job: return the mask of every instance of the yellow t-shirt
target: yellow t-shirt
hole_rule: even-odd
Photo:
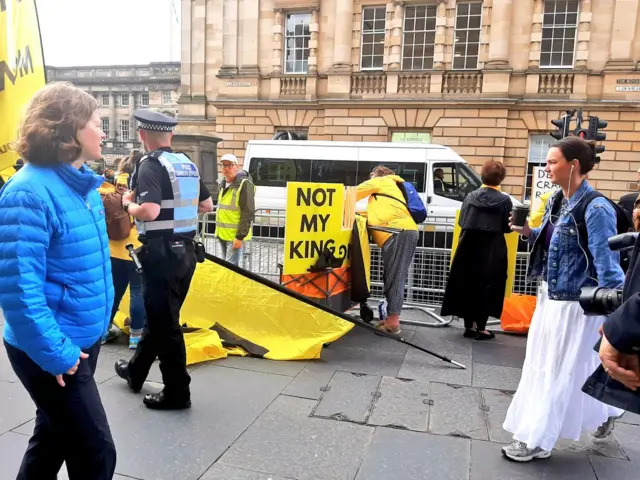
[[[126,246],[129,243],[133,244],[134,248],[138,248],[141,244],[138,240],[138,231],[134,224],[131,229],[129,236],[123,240],[109,240],[110,252],[110,256],[113,258],[132,261]],[[104,182],[98,189],[99,193],[102,194],[116,192],[116,187],[108,182]],[[116,184],[127,184],[126,180],[129,174],[120,174],[116,179]]]

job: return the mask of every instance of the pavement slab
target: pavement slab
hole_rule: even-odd
[[[406,355],[398,374],[398,378],[425,380],[450,384],[470,386],[472,379],[472,370],[471,355],[450,353],[449,358],[465,365],[467,369],[461,369],[450,363],[446,362],[426,353],[415,350],[409,350]]]
[[[430,406],[431,400],[430,396],[431,387],[430,382],[415,380],[403,380],[391,377],[383,377],[376,398],[371,416],[368,421],[369,425],[385,426],[423,432],[427,431]]]
[[[310,417],[315,401],[285,396],[279,396],[269,407],[242,435],[220,459],[223,464],[261,472],[268,472],[287,478],[294,478],[298,480],[342,480],[354,478],[372,438],[374,429],[367,426]]]
[[[486,410],[485,410],[488,428],[489,438],[492,442],[505,443],[512,443],[512,434],[504,430],[502,427],[509,406],[513,398],[513,393],[497,390],[487,390],[482,390],[482,396]]]
[[[522,371],[520,368],[507,367],[503,366],[473,363],[473,381],[472,385],[476,387],[516,392],[519,383]]]
[[[318,400],[321,396],[323,390],[328,384],[335,372],[335,367],[319,361],[314,361],[308,363],[294,379],[288,384],[283,393],[290,396]]]
[[[356,326],[345,335],[333,343],[329,348],[354,348],[362,350],[382,352],[395,355],[404,355],[409,347],[407,345],[392,339],[379,335],[374,332]],[[415,332],[414,330],[407,330],[403,325],[402,332],[402,337],[412,342]]]
[[[0,382],[0,435],[22,425],[35,417],[35,412],[36,408],[27,392],[24,388],[21,383]]]
[[[381,377],[348,372],[336,371],[327,388],[323,393],[320,400],[312,412],[312,416],[356,423],[366,423],[371,412]]]
[[[247,356],[245,357],[233,355],[229,355],[227,358],[216,360],[210,364],[220,367],[235,368],[239,369],[286,376],[293,377],[297,376],[305,367],[310,361],[277,361]]]
[[[218,462],[211,467],[199,480],[297,480],[291,477],[284,477],[262,472],[258,472],[246,469],[234,467]]]
[[[488,342],[484,341],[473,342],[472,352],[474,363],[479,364],[493,365],[517,368],[521,368],[524,362],[525,350],[521,347]]]
[[[558,441],[555,447],[556,450],[565,451],[584,454],[598,456],[627,460],[627,457],[615,437],[613,436],[602,442],[592,442],[591,433],[587,432],[583,432],[580,439],[577,441],[562,439]]]
[[[431,398],[432,402],[429,419],[429,432],[436,434],[454,436],[465,438],[485,440],[489,439],[484,409],[480,390],[468,387],[455,386],[436,383],[431,384]]]
[[[617,421],[617,423],[621,423],[635,425],[640,425],[640,415],[628,412],[625,412],[622,417],[622,418]]]
[[[417,329],[413,337],[412,342],[424,348],[432,351],[441,355],[449,356],[452,354],[457,354],[472,355],[473,340],[463,337],[463,330],[456,328],[430,328],[422,327]]]
[[[193,405],[190,410],[175,412],[154,411],[141,407],[111,421],[111,427],[119,455],[117,473],[138,478],[158,480],[171,479],[190,480],[199,478],[281,392],[289,381],[289,377],[211,366],[204,366],[193,373],[191,386]]]
[[[466,439],[436,436],[415,432],[379,427],[374,434],[372,443],[359,470],[356,480],[465,480],[469,478],[470,441]]]

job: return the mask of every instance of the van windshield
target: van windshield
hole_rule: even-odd
[[[434,194],[443,197],[462,202],[469,193],[479,188],[482,184],[480,176],[469,166],[465,163],[459,162],[453,162],[449,163],[441,162],[433,164],[432,177],[433,180]]]

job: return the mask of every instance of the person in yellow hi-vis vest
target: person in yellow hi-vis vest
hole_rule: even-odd
[[[537,228],[541,226],[542,220],[544,216],[546,205],[548,200],[555,191],[556,190],[550,190],[542,195],[532,203],[532,209],[530,217],[529,224],[531,228]]]
[[[220,165],[224,177],[219,185],[218,201],[216,213],[216,236],[222,252],[220,257],[238,267],[242,255],[244,244],[252,238],[252,229],[255,213],[255,187],[248,172],[239,170],[238,159],[234,154],[225,154],[221,159]]]

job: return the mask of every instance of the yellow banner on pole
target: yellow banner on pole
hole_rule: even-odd
[[[6,181],[15,171],[13,167],[19,157],[11,148],[11,144],[16,141],[21,117],[28,102],[36,91],[46,84],[44,60],[35,0],[0,0],[0,176]]]
[[[312,183],[300,182],[288,182],[287,187],[287,197],[285,227],[285,248],[283,266],[283,275],[299,275],[308,273],[308,269],[315,264],[323,251],[328,248],[336,258],[344,258],[343,266],[348,265],[352,227],[343,228],[343,216],[345,212],[345,187],[341,184]],[[353,195],[349,195],[346,204],[355,210]]]

